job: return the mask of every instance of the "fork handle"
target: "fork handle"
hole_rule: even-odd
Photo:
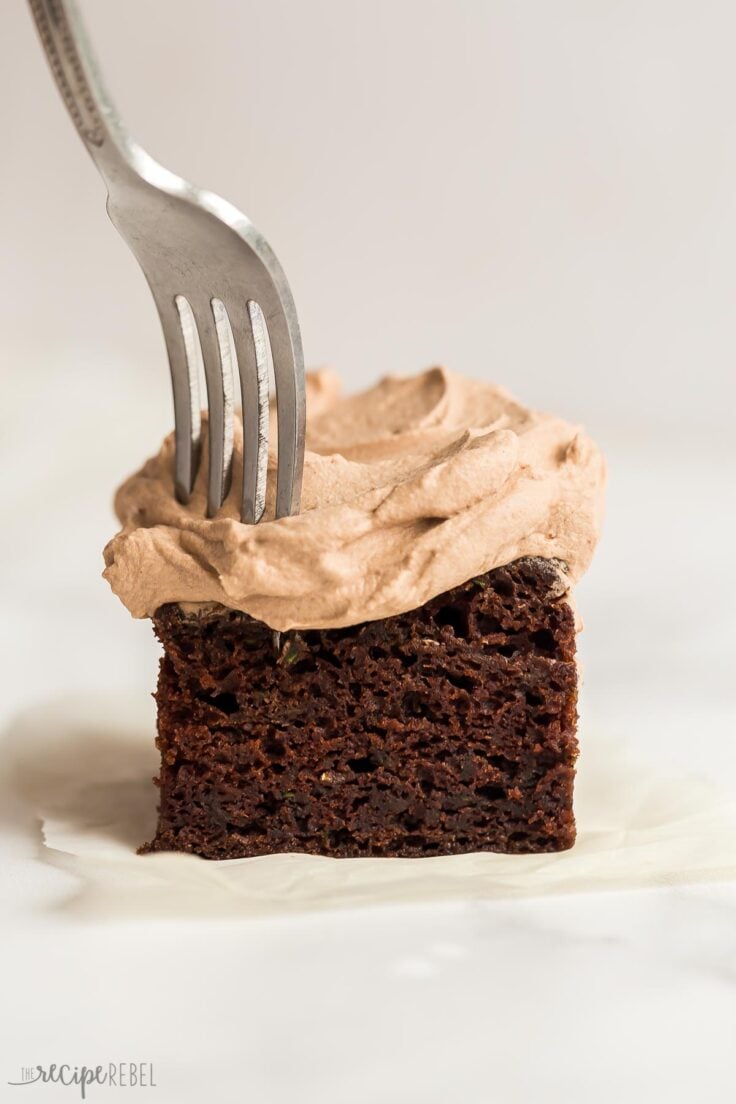
[[[79,15],[73,0],[29,0],[30,9],[53,76],[68,112],[81,138],[106,182],[133,169],[133,145],[104,89]]]

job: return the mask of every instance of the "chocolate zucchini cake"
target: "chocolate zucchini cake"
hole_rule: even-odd
[[[573,786],[576,754],[576,621],[569,599],[570,587],[590,562],[599,526],[605,466],[597,449],[579,430],[556,418],[526,409],[500,389],[435,368],[413,379],[388,378],[361,395],[340,399],[333,377],[321,372],[308,380],[308,433],[301,515],[245,526],[239,520],[237,484],[217,519],[204,518],[205,471],[187,507],[173,497],[173,439],[118,491],[116,506],[123,528],[106,549],[106,578],[134,616],[150,617],[164,650],[157,691],[160,805],[157,833],[142,850],[181,850],[216,859],[294,851],[340,856],[429,856],[473,851],[538,852],[565,849],[574,843]]]

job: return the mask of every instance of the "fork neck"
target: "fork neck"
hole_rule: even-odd
[[[29,4],[45,54],[63,101],[80,137],[101,174],[108,184],[134,173],[137,148],[128,135],[103,85],[80,18],[73,0],[29,0]]]

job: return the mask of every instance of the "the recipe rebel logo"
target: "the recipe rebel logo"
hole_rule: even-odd
[[[7,1081],[8,1086],[21,1087],[36,1084],[60,1086],[77,1089],[82,1100],[86,1100],[90,1087],[146,1089],[157,1087],[155,1079],[153,1063],[148,1062],[110,1062],[94,1066],[62,1064],[55,1063],[44,1066],[39,1064],[21,1067],[20,1079]]]

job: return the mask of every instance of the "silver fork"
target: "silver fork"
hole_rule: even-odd
[[[278,457],[275,517],[299,512],[304,447],[305,403],[303,356],[296,310],[284,272],[267,242],[241,212],[219,196],[193,186],[155,162],[128,134],[105,92],[73,0],[28,0],[55,81],[69,113],[108,190],[107,209],[110,218],[135,255],[151,289],[162,324],[172,378],[175,420],[175,493],[181,502],[190,499],[200,460],[200,406],[197,377],[203,364],[208,404],[208,455],[207,514],[214,517],[228,492],[231,479],[233,436],[233,365],[236,361],[241,389],[244,438],[241,519],[251,524],[260,521],[265,505],[268,452],[269,402],[269,361],[273,366],[276,390]]]

